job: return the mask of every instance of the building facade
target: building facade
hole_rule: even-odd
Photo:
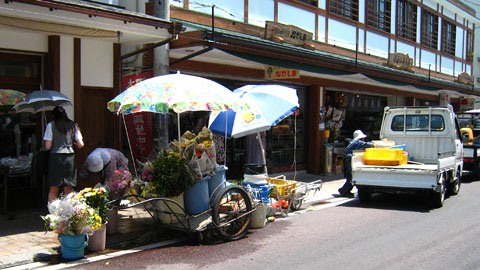
[[[248,84],[264,84],[273,83],[294,87],[297,91],[301,105],[298,112],[267,133],[267,162],[270,173],[304,169],[312,173],[340,173],[342,152],[353,131],[362,128],[372,140],[377,138],[384,106],[419,105],[423,106],[452,104],[457,111],[465,110],[479,96],[474,84],[475,71],[474,50],[475,29],[479,22],[474,9],[462,1],[366,0],[339,1],[335,0],[303,1],[289,0],[200,1],[188,0],[178,1],[170,0],[171,20],[182,23],[187,29],[177,39],[170,43],[170,68],[215,79],[232,89]],[[247,162],[244,149],[249,147],[246,140],[232,141],[227,151],[227,164],[233,166]],[[272,77],[267,71],[272,67],[285,73]],[[147,2],[146,13],[152,13],[153,3]],[[242,168],[234,168],[233,175],[240,176]]]
[[[0,84],[0,89],[13,89],[27,94],[35,90],[46,89],[59,91],[71,99],[73,105],[65,108],[70,118],[78,122],[84,136],[85,147],[76,152],[77,167],[81,166],[86,156],[97,147],[108,147],[117,148],[121,143],[121,129],[119,117],[106,109],[106,103],[121,91],[121,47],[137,46],[147,43],[161,42],[173,36],[176,31],[181,31],[181,26],[143,13],[132,12],[121,7],[88,1],[69,0],[65,1],[0,1]],[[0,118],[2,125],[2,140],[7,146],[1,149],[1,157],[12,157],[25,156],[41,148],[42,142],[41,114],[21,113],[11,113],[11,106],[0,106]],[[80,186],[92,186],[96,183],[79,182]],[[10,149],[18,147],[18,153]],[[51,119],[47,112],[47,120]],[[14,134],[21,134],[16,138]]]

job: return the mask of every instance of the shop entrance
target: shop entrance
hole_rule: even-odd
[[[379,96],[363,94],[352,92],[326,90],[325,99],[326,108],[325,109],[326,129],[329,135],[325,147],[326,151],[325,166],[325,170],[327,174],[343,174],[343,157],[345,150],[353,135],[354,131],[360,129],[368,136],[366,140],[375,140],[379,139],[379,134],[384,108],[387,104],[387,98],[384,96]]]

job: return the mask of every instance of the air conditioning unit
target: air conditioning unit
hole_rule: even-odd
[[[477,77],[476,80],[478,82],[480,82],[480,77]]]
[[[477,57],[477,61],[480,62],[480,57]]]

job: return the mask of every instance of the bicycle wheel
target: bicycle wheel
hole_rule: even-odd
[[[215,198],[212,208],[212,219],[218,233],[225,241],[230,241],[237,240],[243,237],[246,233],[251,220],[252,202],[247,192],[241,186],[227,186],[220,191]]]

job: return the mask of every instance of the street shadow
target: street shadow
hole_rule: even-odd
[[[0,214],[0,228],[2,228],[0,231],[0,237],[5,236],[23,233],[38,231],[43,231],[45,223],[41,217],[49,213],[46,209],[37,208],[39,209],[25,209],[12,211],[14,215],[13,219],[10,219],[6,216]]]
[[[401,194],[379,193],[373,193],[371,198],[369,202],[361,202],[357,199],[338,206],[348,207],[365,208],[388,210],[407,211],[425,213],[429,213],[432,209],[427,195],[422,193],[418,194]]]

